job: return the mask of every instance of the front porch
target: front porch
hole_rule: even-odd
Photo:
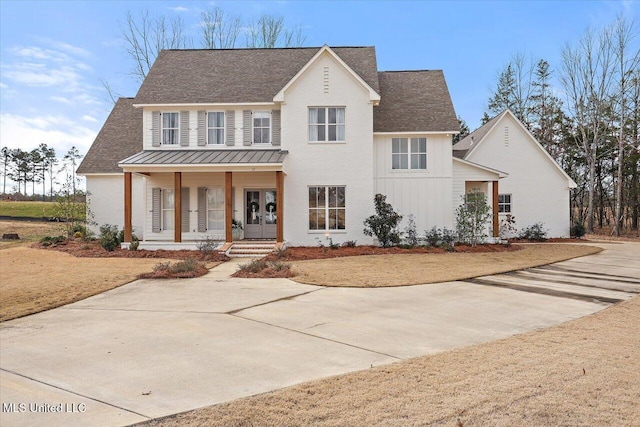
[[[221,155],[225,162],[204,164],[197,161],[209,161],[217,152],[201,150],[193,152],[188,160],[195,163],[171,164],[172,158],[184,152],[143,152],[123,161],[120,166],[124,169],[124,246],[131,242],[134,234],[142,235],[139,248],[150,249],[194,249],[203,241],[219,242],[226,246],[243,238],[266,239],[275,243],[284,241],[283,213],[284,175],[282,162],[287,153],[279,150],[236,150]],[[142,200],[132,200],[132,183],[133,175],[143,176],[145,192]],[[133,230],[133,203],[142,203],[144,208],[143,230]],[[161,155],[164,163],[154,163]],[[241,160],[255,160],[250,163]]]

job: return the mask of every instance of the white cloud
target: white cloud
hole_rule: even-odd
[[[68,105],[73,105],[73,101],[70,99],[66,97],[58,96],[52,96],[51,95],[50,100]]]
[[[186,7],[182,6],[177,6],[175,7],[168,7],[168,9],[173,11],[176,12],[188,12],[190,9]]]
[[[0,117],[0,138],[4,146],[11,148],[20,148],[24,150],[30,150],[37,147],[42,142],[55,149],[58,156],[63,155],[70,147],[75,145],[82,154],[86,153],[98,131],[63,116],[45,116],[31,117],[2,113]]]
[[[83,77],[76,72],[74,68],[69,66],[62,66],[58,68],[53,68],[49,67],[45,64],[39,63],[26,63],[16,63],[6,66],[7,71],[3,73],[5,78],[15,83],[22,84],[28,86],[62,86],[67,87],[71,85],[76,86]]]
[[[95,123],[99,121],[95,118],[91,116],[87,115],[83,115],[82,118],[82,119],[86,121]]]
[[[0,89],[7,89],[10,87],[7,84],[3,83],[0,82]]]

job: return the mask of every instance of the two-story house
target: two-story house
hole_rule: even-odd
[[[96,224],[114,224],[124,228],[126,241],[130,241],[132,230],[142,241],[141,247],[192,247],[205,237],[232,242],[232,222],[243,222],[245,239],[264,239],[296,245],[314,245],[330,236],[336,242],[354,240],[363,245],[373,241],[363,233],[363,220],[373,213],[373,198],[376,193],[384,193],[397,211],[406,216],[413,214],[419,231],[435,226],[453,228],[454,214],[464,192],[477,187],[486,192],[495,212],[492,230],[497,233],[498,180],[507,174],[452,156],[452,136],[460,130],[442,71],[412,71],[378,72],[374,47],[325,47],[317,48],[198,50],[162,50],[134,98],[120,98],[78,170],[87,179],[88,205]]]

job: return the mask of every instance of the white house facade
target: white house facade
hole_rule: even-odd
[[[499,218],[503,218],[510,213],[515,219],[517,228],[521,229],[540,222],[551,237],[570,237],[570,190],[576,187],[576,183],[569,177],[517,118],[508,109],[497,116],[453,146],[455,155],[465,160],[508,172],[508,176],[500,181],[498,199]]]
[[[471,187],[482,188],[488,196],[495,195],[507,174],[491,164],[453,158],[451,140],[459,127],[442,71],[378,72],[374,47],[327,47],[315,48],[202,50],[162,50],[135,98],[120,98],[77,172],[87,178],[88,204],[96,225],[113,224],[125,229],[125,241],[131,241],[132,233],[142,240],[141,247],[191,247],[206,237],[231,244],[236,239],[266,240],[294,245],[314,245],[329,238],[338,243],[350,240],[362,244],[374,243],[363,231],[363,220],[373,213],[373,196],[381,192],[403,216],[413,215],[420,231],[436,226],[452,228],[460,196]],[[495,210],[491,233],[497,235],[497,197],[488,197]],[[244,228],[239,236],[232,231],[239,222]]]

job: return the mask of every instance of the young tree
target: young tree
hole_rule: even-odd
[[[505,68],[499,75],[497,84],[493,94],[489,100],[488,109],[492,116],[496,115],[507,109],[511,110],[514,114],[526,127],[530,126],[532,83],[532,79],[534,67],[533,62],[529,60],[522,54],[514,54]]]
[[[394,211],[392,205],[386,202],[386,196],[381,194],[376,194],[374,198],[374,206],[376,214],[369,217],[364,221],[365,228],[364,233],[369,236],[375,236],[383,248],[400,243],[401,233],[398,229],[398,225],[402,219],[401,215]]]
[[[487,230],[487,226],[492,216],[491,209],[487,203],[485,194],[479,191],[479,189],[473,189],[472,191],[462,196],[463,203],[456,209],[456,229],[460,240],[475,246],[483,239],[488,237]]]

